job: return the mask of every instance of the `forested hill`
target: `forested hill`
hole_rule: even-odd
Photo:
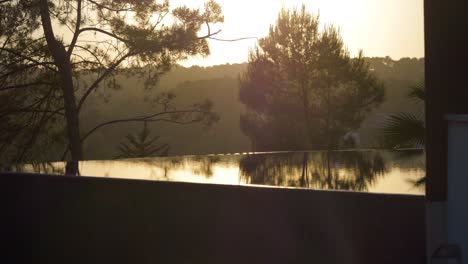
[[[120,84],[121,88],[115,91],[108,91],[104,89],[94,95],[86,105],[81,120],[84,131],[105,121],[136,116],[155,112],[150,100],[160,92],[171,91],[177,96],[175,101],[178,107],[188,106],[209,98],[214,104],[214,110],[220,115],[220,121],[208,129],[202,128],[199,124],[183,125],[156,123],[149,124],[152,134],[160,136],[159,142],[170,144],[169,155],[246,152],[250,150],[250,143],[248,138],[243,135],[239,127],[239,117],[243,108],[238,99],[238,77],[246,68],[247,64],[234,64],[209,67],[176,67],[170,72],[162,76],[157,88],[150,90],[145,90],[143,84],[137,78],[122,75],[117,77],[116,81]],[[415,104],[407,96],[409,86],[423,80],[424,76],[424,60],[404,58],[396,61],[386,58],[368,58],[373,72],[384,81],[386,88],[386,101],[377,109],[369,114],[359,130],[361,137],[360,148],[377,147],[377,140],[376,125],[385,113],[404,111],[422,114],[423,106]],[[85,143],[85,159],[108,159],[113,158],[118,154],[117,149],[118,144],[125,140],[125,135],[138,132],[143,128],[143,123],[123,123],[103,128],[91,136]]]

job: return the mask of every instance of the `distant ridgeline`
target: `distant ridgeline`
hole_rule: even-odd
[[[196,66],[188,68],[176,67],[172,71],[161,77],[157,88],[146,90],[143,83],[139,81],[134,77],[123,74],[115,78],[121,88],[117,91],[106,94],[105,88],[94,94],[84,110],[81,119],[83,128],[88,129],[108,120],[127,118],[154,112],[155,97],[162,92],[170,92],[176,95],[174,102],[178,107],[186,107],[209,98],[214,104],[214,111],[219,114],[221,120],[209,128],[203,128],[200,124],[186,125],[169,124],[160,122],[148,123],[148,127],[155,136],[159,136],[158,141],[169,145],[168,155],[223,153],[247,152],[251,150],[251,144],[249,138],[242,133],[239,127],[240,114],[243,110],[243,105],[238,101],[239,76],[248,66],[244,64],[222,65],[204,68]],[[406,96],[411,85],[423,81],[424,77],[424,59],[404,58],[397,61],[387,58],[367,58],[373,72],[384,82],[386,89],[385,101],[375,110],[368,114],[358,131],[354,131],[353,136],[357,142],[357,148],[372,148],[379,147],[377,139],[377,126],[383,115],[394,112],[408,112],[422,115],[423,106],[415,104]],[[139,122],[117,124],[105,127],[93,134],[86,142],[84,148],[86,159],[110,159],[118,156],[118,147],[128,134],[136,134],[143,129],[143,123]]]

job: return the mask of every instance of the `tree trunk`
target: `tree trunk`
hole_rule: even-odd
[[[330,85],[327,85],[326,104],[327,109],[326,126],[326,147],[327,151],[331,150],[332,147],[331,144],[330,128],[331,124],[331,109],[330,90],[331,89]]]
[[[42,25],[49,50],[59,71],[60,84],[63,92],[64,105],[67,124],[67,131],[71,156],[71,162],[76,163],[82,159],[82,150],[79,125],[79,115],[76,104],[73,84],[72,69],[69,57],[63,44],[56,39],[53,30],[51,22],[48,4],[48,0],[40,0],[40,9]],[[67,169],[66,173],[77,175],[78,173],[78,166],[70,166],[71,169]]]
[[[303,112],[306,129],[306,139],[305,137],[306,143],[305,141],[306,147],[302,150],[311,150],[312,148],[312,143],[313,141],[311,137],[312,133],[311,122],[310,113],[309,115],[310,107],[309,97],[308,88],[310,88],[306,85],[304,80],[302,80],[301,83],[301,91],[303,108]]]
[[[331,160],[330,149],[326,150],[327,168],[327,184],[328,184],[327,188],[329,189],[333,189],[332,184],[332,175],[331,164]]]
[[[308,180],[308,153],[306,152],[304,152],[303,156],[302,173],[300,183],[300,187],[309,187]]]
[[[60,68],[60,76],[64,99],[65,112],[67,124],[67,130],[70,148],[71,158],[72,161],[76,162],[82,159],[82,148],[80,136],[79,119],[79,115],[76,104],[73,83],[72,74],[72,70],[69,61],[67,61]]]

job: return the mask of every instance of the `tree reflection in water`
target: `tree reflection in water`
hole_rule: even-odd
[[[341,151],[327,151],[325,152],[306,152],[282,153],[263,155],[248,155],[242,158],[239,164],[240,176],[245,183],[254,184],[269,185],[289,187],[299,187],[317,189],[327,189],[344,190],[365,191],[375,183],[379,177],[388,171],[383,158],[378,152],[372,151],[359,152]]]
[[[418,179],[424,175],[424,151],[397,151],[367,150],[365,151],[323,151],[301,152],[280,152],[245,154],[190,156],[91,161],[84,161],[79,164],[81,175],[87,176],[136,179],[163,181],[175,181],[220,184],[246,184],[330,190],[365,191],[423,194],[424,190],[415,187],[413,181]],[[15,166],[12,171],[57,174],[65,174],[66,163],[60,162],[51,163],[34,163]]]

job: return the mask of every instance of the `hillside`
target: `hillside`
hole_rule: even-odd
[[[162,91],[171,91],[177,95],[176,101],[178,106],[188,106],[194,103],[209,99],[214,103],[214,109],[221,117],[220,121],[209,129],[204,129],[199,125],[184,126],[171,124],[154,123],[150,125],[154,134],[161,136],[160,141],[171,144],[169,155],[246,152],[250,150],[250,143],[247,137],[243,135],[239,128],[239,116],[242,110],[242,106],[238,100],[238,75],[246,69],[246,64],[236,64],[232,65],[223,65],[204,68],[200,67],[193,67],[189,68],[177,67],[162,77],[157,88],[149,91],[143,88],[143,84],[133,77],[119,76],[117,80],[122,88],[116,91],[101,91],[93,96],[87,104],[82,119],[84,130],[105,121],[150,113],[156,111],[151,106],[150,99]],[[422,113],[422,106],[415,104],[405,96],[410,85],[423,80],[424,76],[424,59],[406,59],[396,61],[386,58],[368,58],[371,68],[377,76],[383,80],[386,86],[386,101],[377,109],[370,113],[359,130],[361,137],[360,148],[376,147],[376,127],[383,114],[392,112],[405,111],[416,113]],[[138,132],[142,128],[142,123],[125,123],[104,128],[89,138],[85,145],[86,159],[106,159],[113,158],[116,154],[116,147],[124,138],[126,134]]]

